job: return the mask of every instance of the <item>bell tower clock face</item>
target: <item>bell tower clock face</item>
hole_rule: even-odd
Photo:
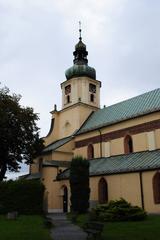
[[[91,83],[89,85],[89,92],[94,93],[96,93],[96,85],[95,85]]]

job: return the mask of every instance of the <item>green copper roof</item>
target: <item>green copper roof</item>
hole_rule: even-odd
[[[112,174],[118,173],[133,172],[145,170],[150,170],[160,168],[160,150],[155,150],[157,151],[153,151],[139,152],[126,155],[113,156],[109,158],[104,158],[92,160],[90,168],[90,175]]]
[[[78,134],[82,133],[99,128],[105,126],[106,126],[123,121],[129,119],[144,115],[150,113],[155,112],[160,110],[160,89],[155,89],[155,90],[148,92],[130,99],[124,101],[99,110],[94,112],[93,113],[83,125],[79,131],[76,133]]]
[[[44,148],[43,153],[56,150],[58,148],[62,146],[66,143],[70,141],[72,138],[72,136],[67,137],[56,141],[55,141]]]
[[[68,80],[74,77],[80,77],[84,76],[89,77],[93,79],[96,79],[96,73],[95,69],[87,65],[83,65],[85,64],[81,65],[76,64],[74,65],[68,69],[67,69],[65,73],[67,80]]]
[[[80,35],[79,41],[75,46],[75,51],[73,52],[74,58],[73,62],[74,64],[73,66],[66,70],[65,75],[67,80],[68,80],[75,77],[80,77],[84,76],[89,77],[93,79],[96,79],[96,73],[95,69],[89,66],[88,65],[88,61],[87,57],[88,53],[86,49],[86,45],[82,42],[82,38]]]
[[[106,158],[102,158],[90,160],[90,176],[107,175],[123,173],[131,172],[135,172],[151,170],[158,169],[160,168],[160,150],[156,150],[154,151],[150,151],[140,152],[129,154],[114,156]],[[69,169],[59,175],[58,179],[65,179],[69,178]]]

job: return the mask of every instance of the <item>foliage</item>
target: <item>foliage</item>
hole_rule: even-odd
[[[70,178],[71,198],[71,207],[72,211],[80,213],[83,213],[87,211],[89,207],[89,196],[90,192],[89,185],[89,162],[85,159],[80,156],[76,156],[78,157],[73,158],[71,163],[70,172]]]
[[[36,156],[40,154],[43,148],[43,140],[39,138],[39,129],[36,124],[37,120],[39,119],[37,114],[33,112],[33,109],[29,107],[21,107],[20,102],[21,96],[15,94],[11,95],[8,88],[4,87],[5,88],[0,88],[0,180],[1,182],[4,178],[7,170],[13,171],[17,171],[20,167],[20,163],[24,160],[25,163],[29,164]]]
[[[41,214],[43,210],[43,201],[44,187],[39,181],[35,180],[18,180],[14,181],[10,180],[5,182],[0,182],[0,204],[1,208],[0,209],[0,213],[3,214],[8,212],[17,211],[21,214]]]
[[[136,221],[143,220],[145,219],[147,215],[145,211],[141,208],[137,206],[133,206],[125,200],[121,198],[120,200],[112,201],[111,201],[107,204],[99,205],[91,211],[90,216],[90,218],[94,220],[105,221]]]
[[[15,221],[13,220],[7,220],[7,218],[1,215],[0,216],[0,239],[7,240],[34,240],[51,240],[50,234],[48,229],[44,227],[43,222],[43,218],[40,216],[35,215],[29,216],[31,215],[25,216],[19,216]]]

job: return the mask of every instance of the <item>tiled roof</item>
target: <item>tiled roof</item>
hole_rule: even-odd
[[[114,156],[106,158],[102,158],[90,160],[90,176],[103,175],[107,175],[123,173],[132,172],[144,171],[148,170],[159,169],[160,167],[160,150],[156,150],[154,151],[150,151],[140,152],[122,155]],[[59,175],[58,179],[64,179],[69,178],[69,169]]]
[[[45,153],[46,152],[55,150],[63,145],[71,140],[73,136],[71,136],[55,141],[44,148],[43,152]]]
[[[76,133],[78,134],[92,130],[96,129],[100,127],[106,126],[123,121],[129,119],[144,115],[150,113],[155,112],[160,110],[160,89],[155,89],[155,90],[148,92],[130,99],[121,102],[99,110],[94,112],[83,125],[79,131]]]

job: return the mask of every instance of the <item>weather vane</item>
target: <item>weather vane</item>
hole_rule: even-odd
[[[81,33],[82,29],[81,31],[81,21],[79,21],[79,40],[81,41],[82,40]]]

